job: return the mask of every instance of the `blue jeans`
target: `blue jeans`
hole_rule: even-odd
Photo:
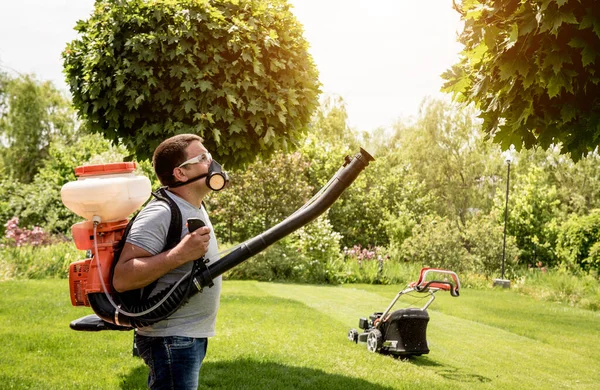
[[[136,334],[136,344],[140,355],[149,368],[148,387],[153,390],[163,389],[176,390],[197,390],[198,386],[199,373],[202,362],[206,354],[208,339],[177,336],[161,337],[149,337]]]

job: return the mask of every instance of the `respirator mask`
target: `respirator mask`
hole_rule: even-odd
[[[229,182],[229,177],[227,172],[223,171],[221,165],[216,161],[211,159],[211,161],[208,172],[200,175],[185,182],[180,182],[169,186],[169,188],[174,188],[178,187],[194,182],[203,178],[206,178],[206,183],[209,188],[214,191],[219,191],[226,187]],[[189,163],[190,163],[191,159],[178,166],[181,167]],[[203,155],[208,155],[208,158],[211,158],[210,154],[206,153]],[[202,155],[192,159],[192,160],[200,158]],[[194,162],[202,162],[200,161],[191,161]]]

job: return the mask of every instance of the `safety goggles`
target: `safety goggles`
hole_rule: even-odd
[[[212,161],[212,157],[210,153],[206,152],[199,155],[184,162],[177,167],[180,168],[186,165],[191,164],[199,163],[206,164]]]

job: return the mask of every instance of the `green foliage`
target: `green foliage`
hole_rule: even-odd
[[[447,80],[443,90],[455,93],[462,102],[474,102],[481,111],[484,131],[507,149],[512,143],[517,147],[539,145],[545,149],[552,144],[562,143],[564,152],[570,152],[575,160],[600,145],[600,75],[597,71],[600,51],[600,11],[595,0],[513,0],[507,1],[485,0],[464,0],[458,7],[465,25],[459,41],[465,45],[460,61],[442,76]]]
[[[586,274],[578,275],[568,271],[564,268],[560,268],[552,270],[548,270],[544,268],[530,268],[528,273],[517,279],[514,288],[519,292],[544,300],[564,303],[573,306],[596,311],[600,311],[600,284],[597,277],[595,277],[591,274]]]
[[[349,128],[347,122],[348,116],[344,100],[340,97],[328,97],[323,101],[313,117],[308,139],[308,145],[314,145],[316,143],[329,149],[329,152],[336,152],[334,149],[343,149],[336,151],[343,154],[345,148],[352,150],[358,147],[357,137],[353,130]]]
[[[315,190],[322,188],[339,168],[345,156],[358,152],[359,144],[356,134],[348,127],[346,106],[342,98],[334,99],[328,97],[320,106],[313,117],[309,131],[302,147],[301,152],[308,160],[312,162],[307,171],[309,181]]]
[[[480,274],[487,279],[493,276],[501,276],[501,271],[504,241],[503,236],[503,226],[497,223],[497,218],[492,215],[482,213],[478,213],[469,220],[466,227],[460,228],[457,223],[437,216],[426,216],[413,226],[411,235],[398,244],[391,247],[392,258],[398,261],[403,261],[422,266],[448,269],[463,275],[472,274]],[[505,276],[512,277],[517,274],[518,249],[514,237],[507,236],[505,258]]]
[[[69,44],[63,54],[65,71],[73,97],[74,104],[92,132],[100,133],[115,143],[122,142],[140,161],[149,158],[157,145],[168,136],[184,132],[196,133],[204,138],[206,147],[223,163],[232,168],[254,161],[257,155],[269,156],[276,150],[292,147],[305,132],[320,91],[315,65],[307,51],[308,45],[302,36],[302,26],[298,23],[284,0],[229,0],[205,1],[201,0],[113,1],[96,1],[95,11],[87,21],[80,21],[75,28],[81,36]]]
[[[389,239],[390,247],[400,247],[404,241],[412,235],[412,230],[420,218],[413,212],[404,205],[400,205],[393,213],[389,212],[385,219],[384,224],[386,228],[386,233]]]
[[[20,186],[19,183],[9,178],[4,178],[0,178],[0,236],[3,237],[5,233],[6,229],[5,225],[10,219],[16,215],[14,209],[14,205],[16,201],[13,197],[19,190]]]
[[[283,220],[309,200],[312,189],[308,183],[305,172],[310,164],[299,152],[288,154],[276,153],[270,161],[258,160],[244,170],[230,171],[230,186],[222,192],[212,194],[207,200],[212,222],[218,237],[229,242],[240,242],[259,234]]]
[[[40,246],[26,245],[17,247],[9,246],[4,246],[0,247],[0,281],[12,279],[23,279],[68,278],[69,263],[80,260],[85,257],[85,253],[76,249],[75,245],[71,242],[64,242],[47,246]]]
[[[389,244],[384,223],[386,212],[396,201],[401,202],[403,194],[399,190],[395,198],[390,191],[390,187],[395,187],[392,175],[388,175],[390,170],[381,159],[370,163],[368,167],[339,198],[330,209],[328,216],[335,230],[342,235],[341,245],[350,247],[357,243],[366,246],[381,246]]]
[[[501,154],[499,148],[484,140],[473,108],[463,108],[441,101],[427,100],[422,103],[420,116],[415,124],[410,126],[397,126],[392,142],[397,146],[388,152],[390,159],[387,164],[394,163],[406,167],[405,172],[400,172],[404,181],[421,187],[420,197],[410,199],[414,204],[423,203],[429,212],[455,220],[460,224],[461,228],[465,226],[473,210],[489,211],[492,205],[493,195],[502,166]],[[425,197],[426,201],[417,199]]]
[[[340,237],[338,233],[334,232],[326,217],[322,216],[279,241],[227,273],[227,278],[234,279],[248,279],[264,281],[292,281],[306,283],[336,283],[337,267],[341,258],[339,243]]]
[[[323,215],[312,222],[295,232],[293,245],[303,261],[298,266],[301,281],[311,283],[337,283],[336,277],[337,271],[335,266],[341,257],[340,246],[341,235],[333,230],[333,228],[328,219]]]
[[[351,248],[344,248],[343,255],[344,253],[343,261],[339,265],[338,280],[343,283],[358,283],[381,284],[398,283],[397,267],[393,267],[399,263],[397,262],[393,263],[389,261],[390,257],[386,252],[385,248],[377,247],[368,247],[364,248],[359,245],[355,245]]]
[[[521,264],[533,264],[540,261],[547,265],[555,265],[557,261],[555,249],[556,239],[557,219],[560,201],[557,196],[557,191],[555,186],[548,183],[547,178],[547,172],[543,171],[540,167],[534,166],[524,175],[516,178],[515,184],[509,194],[509,210],[508,233],[516,238],[516,243],[520,250],[519,260]],[[503,221],[503,212],[505,205],[504,195],[498,193],[496,204],[498,219]]]
[[[504,277],[510,279],[517,275],[518,258],[519,252],[514,236],[507,235],[506,240],[506,246],[504,250],[504,232],[503,225],[498,223],[498,217],[492,213],[488,214],[478,213],[474,218],[470,220],[464,233],[465,246],[471,256],[474,266],[475,271],[480,273],[488,279],[491,277],[501,277],[502,258],[504,253],[504,269],[505,273]]]
[[[419,264],[425,267],[431,267],[448,269],[458,273],[465,273],[468,271],[474,271],[474,266],[473,261],[464,245],[462,234],[457,228],[455,224],[447,219],[436,217],[426,217],[417,225],[413,229],[413,235],[403,242],[402,251],[405,260]]]
[[[589,214],[584,216],[573,216],[562,225],[558,233],[557,244],[557,251],[560,259],[570,268],[576,270],[580,268],[585,271],[593,270],[596,272],[600,272],[600,210],[596,209]]]
[[[302,260],[292,243],[292,239],[287,237],[280,240],[258,254],[247,260],[243,263],[232,269],[225,274],[226,279],[254,280],[265,281],[283,281],[300,280],[300,274],[299,269],[302,265]]]
[[[0,136],[2,140],[0,147],[0,157],[6,175],[25,184],[31,182],[49,156],[49,146],[54,139],[61,139],[69,142],[74,138],[76,126],[74,112],[67,98],[56,89],[51,82],[39,82],[34,77],[29,75],[12,78],[0,75]]]
[[[555,183],[560,204],[561,212],[566,215],[572,214],[583,215],[596,208],[600,208],[600,157],[596,151],[582,158],[576,163],[564,156],[559,155],[555,148],[551,148],[545,153],[546,158],[538,163],[544,169],[548,171],[551,175],[548,181],[550,183]]]
[[[62,186],[68,182],[76,180],[74,168],[85,163],[94,156],[110,150],[111,148],[108,142],[98,135],[83,135],[74,142],[68,144],[58,140],[50,144],[49,149],[50,156],[31,183],[23,184],[7,179],[0,181],[0,221],[2,225],[0,231],[4,231],[4,222],[15,216],[19,217],[20,224],[24,227],[40,226],[46,231],[54,234],[59,233],[68,234],[72,224],[81,221],[81,217],[74,214],[62,204],[60,193]]]
[[[351,246],[357,243],[367,246],[381,244],[387,242],[385,235],[385,227],[381,224],[389,200],[384,198],[390,195],[387,191],[390,183],[382,173],[385,163],[375,160],[341,196],[332,206],[328,212],[328,218],[335,231],[342,235],[341,244],[345,246]],[[311,163],[306,173],[311,184],[316,190],[323,188],[339,169],[343,165],[345,156],[354,156],[359,150],[359,143],[358,136],[347,125],[347,115],[345,104],[342,99],[328,99],[322,105],[314,118],[311,130],[302,148],[302,152]]]

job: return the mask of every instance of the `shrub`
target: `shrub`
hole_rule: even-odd
[[[21,246],[28,245],[37,246],[47,244],[50,242],[50,237],[38,226],[34,226],[32,230],[18,227],[19,221],[18,217],[13,217],[4,225],[6,229],[6,236],[8,245],[20,247]]]
[[[293,281],[298,280],[303,268],[301,263],[302,259],[292,244],[290,237],[286,237],[270,246],[265,250],[261,252],[232,269],[225,274],[225,278],[230,279],[254,280],[265,281]]]
[[[241,242],[259,234],[283,220],[292,213],[311,197],[311,188],[307,181],[305,171],[311,164],[299,153],[276,153],[270,161],[257,160],[246,169],[230,172],[231,182],[230,188],[217,193],[211,193],[207,200],[213,225],[218,237],[229,242]]]
[[[327,283],[336,283],[336,268],[337,260],[341,257],[340,248],[341,235],[334,231],[329,221],[326,216],[320,216],[319,218],[295,232],[294,237],[293,245],[301,257],[302,271],[300,276],[304,282]]]
[[[478,214],[467,223],[467,227],[464,234],[465,245],[473,261],[473,271],[480,273],[487,278],[501,275],[501,270],[504,240],[503,234],[504,234],[503,226],[497,224],[497,218],[493,215]],[[505,277],[511,278],[515,273],[515,268],[518,263],[518,256],[519,250],[513,237],[509,235],[506,238],[505,265]]]
[[[326,217],[322,216],[314,221],[272,245],[262,252],[226,273],[228,278],[235,279],[251,279],[265,281],[293,281],[307,283],[336,283],[337,267],[340,256],[339,247],[339,234],[335,233]]]
[[[67,278],[69,265],[71,262],[79,260],[85,257],[84,252],[77,250],[75,246],[72,242],[64,242],[46,246],[23,245],[18,247],[6,246],[0,249],[0,280],[15,279]]]
[[[526,174],[516,175],[515,182],[519,183],[510,194],[509,209],[508,233],[514,237],[520,250],[519,260],[522,265],[533,264],[538,261],[551,265],[556,265],[557,259],[555,249],[556,245],[557,225],[556,219],[558,214],[560,201],[556,187],[548,178],[547,171],[540,166],[533,166]],[[501,192],[497,192],[495,209],[503,211],[497,213],[499,221],[503,221],[504,205]]]
[[[563,224],[559,229],[557,244],[557,252],[560,259],[566,267],[576,270],[579,268],[585,271],[593,270],[600,271],[600,253],[599,255],[600,246],[600,210],[594,210],[589,215],[583,216],[573,216]]]
[[[18,217],[14,217],[5,224],[6,230],[5,244],[0,245],[0,280],[4,280],[16,278],[29,279],[38,279],[50,277],[67,278],[69,264],[83,254],[77,250],[73,244],[65,242],[61,237],[53,237],[44,232],[40,227],[36,226],[31,230],[19,227],[19,221]]]
[[[85,163],[93,156],[111,150],[108,142],[97,135],[85,135],[78,138],[74,144],[66,144],[62,142],[53,142],[50,146],[50,157],[34,178],[33,182],[28,184],[12,183],[4,190],[0,189],[0,215],[3,219],[0,227],[9,219],[16,215],[23,227],[39,226],[51,234],[69,234],[71,226],[82,219],[65,207],[61,201],[60,190],[65,183],[75,180],[74,168]],[[4,180],[1,184],[7,184]]]
[[[596,311],[600,310],[600,282],[595,274],[587,273],[579,275],[575,275],[569,271],[565,267],[561,267],[554,269],[542,269],[542,267],[531,267],[526,274],[516,280],[514,287],[517,291],[539,298],[546,300],[565,303],[574,306]]]
[[[429,267],[444,268],[459,273],[469,272],[474,270],[473,260],[464,246],[463,237],[461,233],[448,219],[428,216],[424,218],[422,222],[416,225],[413,229],[412,236],[405,240],[400,249],[405,260]]]
[[[369,247],[365,248],[358,244],[350,248],[345,248],[343,252],[344,256],[340,278],[342,282],[352,283],[386,284],[387,280],[384,276],[385,262],[389,259],[388,255],[383,253],[384,249],[376,247]]]

